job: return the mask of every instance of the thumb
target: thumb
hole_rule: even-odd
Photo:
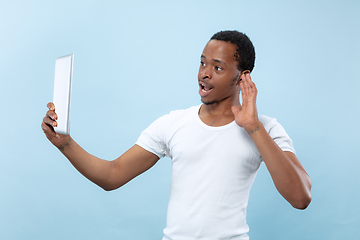
[[[231,108],[232,112],[234,115],[235,117],[236,115],[239,111],[239,108],[235,106],[232,106]]]

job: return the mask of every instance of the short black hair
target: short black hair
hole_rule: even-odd
[[[238,63],[238,68],[240,71],[247,70],[252,71],[254,67],[255,61],[255,50],[253,45],[251,41],[247,35],[246,37],[246,34],[239,32],[235,30],[227,30],[225,31],[221,31],[213,35],[210,40],[218,40],[222,41],[229,42],[235,45],[236,49],[236,52],[234,56],[236,60]]]

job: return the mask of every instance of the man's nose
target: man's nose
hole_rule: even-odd
[[[200,70],[200,75],[201,79],[211,78],[211,73],[208,67],[204,67],[204,68]]]

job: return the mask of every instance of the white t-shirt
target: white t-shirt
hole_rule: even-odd
[[[184,110],[174,111],[158,119],[143,131],[136,144],[160,157],[169,156],[172,160],[172,172],[171,189],[167,217],[167,225],[164,231],[164,240],[190,240],[199,239],[208,240],[231,239],[235,240],[249,239],[247,233],[249,229],[246,223],[246,211],[250,190],[262,159],[254,143],[245,130],[237,125],[234,121],[226,125],[218,127],[212,127],[203,123],[198,115],[200,105]],[[282,126],[274,119],[262,115],[258,117],[270,135],[283,151],[295,152],[292,142]]]

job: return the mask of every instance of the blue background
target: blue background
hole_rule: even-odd
[[[292,138],[299,158],[311,177],[313,185],[311,205],[304,211],[295,210],[277,193],[264,164],[260,170],[251,192],[248,210],[248,221],[251,239],[359,239],[360,213],[359,141],[360,77],[360,0],[328,1],[121,1],[33,1],[0,0],[0,239],[161,239],[165,225],[171,173],[171,161],[166,158],[161,160],[151,169],[122,188],[111,192],[104,191],[80,175],[52,144],[45,138],[40,125],[47,108],[46,103],[52,100],[55,58],[71,53],[75,53],[71,117],[71,135],[85,149],[96,156],[110,160],[116,158],[134,144],[142,130],[157,118],[170,111],[199,104],[197,77],[200,55],[208,39],[218,30],[235,29],[247,33],[255,45],[257,57],[252,77],[258,88],[258,112],[277,118]]]

